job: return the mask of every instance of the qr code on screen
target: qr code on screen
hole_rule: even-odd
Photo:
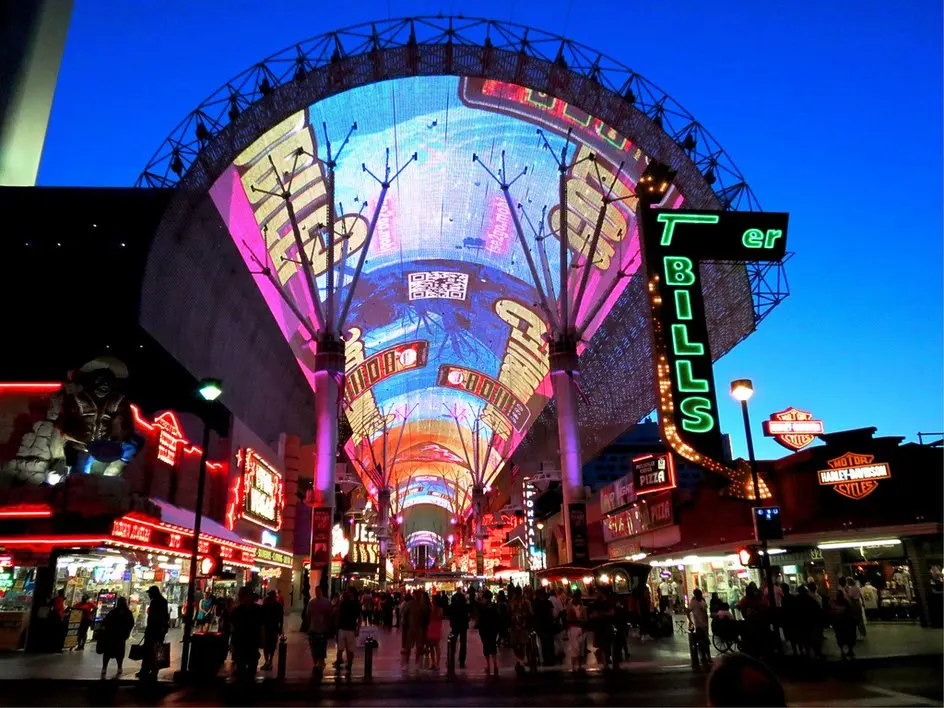
[[[433,299],[465,300],[468,286],[468,275],[460,272],[428,271],[411,273],[408,276],[409,292],[409,300]]]

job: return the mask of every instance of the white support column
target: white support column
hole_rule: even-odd
[[[561,466],[561,480],[563,495],[563,510],[567,557],[560,562],[573,562],[574,558],[572,533],[569,510],[569,504],[585,502],[577,409],[577,394],[574,373],[577,368],[577,358],[575,347],[572,352],[568,342],[552,344],[551,363],[551,377],[554,396],[556,402]]]
[[[389,550],[389,516],[391,492],[390,487],[384,487],[378,491],[378,530],[377,535],[379,543],[379,576],[381,589],[385,590],[387,585],[386,568],[386,560]]]

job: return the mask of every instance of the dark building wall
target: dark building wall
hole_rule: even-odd
[[[196,377],[213,376],[224,379],[225,405],[263,440],[276,440],[283,432],[301,437],[303,444],[314,437],[314,395],[295,359],[209,197],[179,193],[174,200],[157,231],[146,264],[141,295],[140,323],[144,328]]]

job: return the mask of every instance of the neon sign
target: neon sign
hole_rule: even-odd
[[[238,465],[242,470],[242,475],[236,477],[230,497],[230,504],[226,516],[227,526],[232,530],[240,517],[276,533],[281,528],[284,503],[284,487],[281,473],[251,448],[239,449],[237,456]]]
[[[523,503],[525,512],[526,538],[530,570],[539,570],[544,568],[545,561],[543,551],[538,547],[535,520],[535,505],[537,498],[537,490],[530,477],[525,477],[522,482]]]
[[[180,423],[172,411],[168,411],[158,416],[154,422],[159,430],[158,438],[157,459],[173,467],[177,463],[180,444],[186,441],[182,433]]]
[[[132,540],[144,543],[150,543],[152,528],[146,525],[137,523],[123,519],[117,519],[113,522],[112,531],[112,536],[119,538]]]
[[[672,449],[687,459],[726,475],[729,471],[722,463],[720,430],[699,264],[700,260],[779,261],[785,255],[788,215],[783,213],[739,212],[701,212],[647,208],[642,212],[643,248],[650,280],[648,285],[655,343],[654,351],[663,436]]]
[[[359,522],[354,525],[354,534],[349,559],[354,563],[364,563],[374,565],[379,565],[380,544],[375,533],[365,524]]]
[[[832,486],[835,491],[851,499],[858,500],[872,493],[878,486],[878,480],[891,478],[890,466],[886,463],[874,463],[874,455],[847,452],[846,454],[828,461],[829,469],[818,471],[819,484],[823,486]]]
[[[674,458],[671,452],[660,454],[649,454],[632,458],[633,480],[633,486],[636,496],[647,494],[674,488],[677,486]]]
[[[791,407],[782,411],[771,414],[770,419],[763,422],[764,434],[773,438],[784,447],[793,451],[799,450],[813,442],[816,436],[824,432],[823,422],[819,420],[814,420],[811,413]]]

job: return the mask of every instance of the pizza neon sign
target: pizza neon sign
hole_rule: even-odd
[[[285,501],[283,480],[280,472],[251,448],[239,449],[236,460],[243,473],[235,478],[230,497],[230,502],[226,517],[227,527],[233,529],[237,520],[243,518],[273,532],[278,532],[282,524],[282,513]]]
[[[782,411],[772,414],[769,420],[763,422],[764,435],[774,438],[779,444],[793,451],[797,451],[812,443],[817,435],[823,434],[824,430],[823,422],[819,420],[814,420],[811,413],[791,407]]]
[[[835,491],[851,499],[858,500],[872,493],[878,486],[879,480],[891,478],[890,466],[886,463],[874,463],[874,455],[862,454],[847,452],[846,454],[828,461],[829,469],[818,471],[819,484],[823,486],[832,486]]]

